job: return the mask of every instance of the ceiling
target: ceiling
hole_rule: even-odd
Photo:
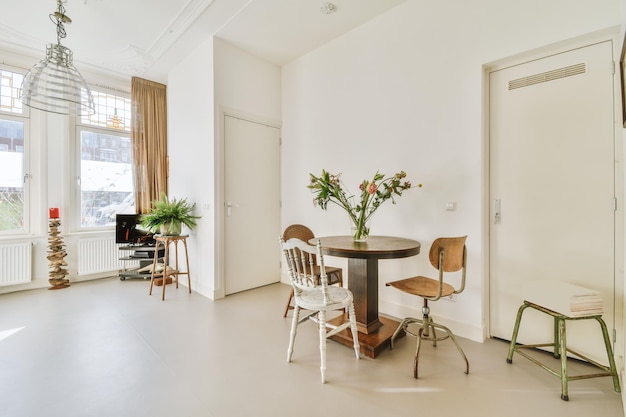
[[[316,0],[64,0],[65,12],[73,21],[65,26],[67,37],[60,42],[73,51],[75,65],[80,71],[87,69],[107,72],[119,76],[138,76],[166,83],[167,71],[197,46],[214,35],[275,64],[282,65],[322,45],[407,0],[332,0],[337,10],[329,15],[320,12],[323,2]],[[57,0],[14,1],[0,16],[0,49],[42,59],[45,55],[45,44],[56,42],[56,28],[48,16],[57,10]]]

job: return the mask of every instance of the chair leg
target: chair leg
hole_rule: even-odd
[[[432,319],[428,318],[427,319],[428,324],[425,331],[425,335],[427,338],[431,338],[433,343],[433,347],[437,347],[437,342],[438,340],[434,325],[432,321]],[[430,336],[431,334],[431,330],[432,332],[432,336]]]
[[[394,332],[390,339],[390,349],[393,350],[394,348],[394,343],[396,338],[403,329],[403,327],[404,321],[407,319],[404,319],[398,326]]]
[[[294,289],[292,288],[286,305],[283,317],[286,318],[288,311],[292,308],[291,304],[294,294]]]
[[[398,326],[394,332],[390,340],[390,350],[394,349],[394,344],[395,340],[402,330],[403,331],[407,332],[407,326],[411,324],[416,323],[422,324],[422,320],[421,320],[414,318],[410,318],[410,317],[402,320],[402,321]]]
[[[414,378],[417,379],[418,375],[419,355],[421,347],[421,341],[426,340],[433,341],[433,346],[436,347],[437,341],[449,338],[452,340],[465,363],[465,374],[469,374],[469,362],[455,336],[449,328],[440,324],[433,322],[432,318],[428,316],[425,316],[421,327],[418,332],[416,350],[414,360]],[[445,336],[437,337],[436,328],[443,330],[446,334]]]
[[[601,327],[606,350],[609,362],[609,369],[611,373],[613,380],[614,388],[615,392],[621,392],[620,385],[612,350],[611,343],[605,322],[601,317],[596,317],[596,321],[598,321]]]
[[[456,338],[452,331],[448,328],[440,324],[436,323],[432,323],[433,328],[433,332],[435,327],[439,328],[446,332],[457,348],[457,349],[464,361],[466,365],[466,367],[465,374],[469,374],[469,364],[468,360]]]
[[[418,373],[419,355],[421,347],[421,340],[433,340],[433,346],[436,347],[436,334],[432,325],[432,320],[426,313],[421,321],[421,326],[419,330],[417,335],[417,339],[416,350],[414,360],[414,378],[417,379],[418,377]],[[433,336],[430,336],[429,329],[431,329],[433,333]]]
[[[291,362],[293,351],[295,339],[296,336],[300,312],[300,308],[296,305],[294,308],[294,312],[292,320],[292,324],[290,334],[290,338],[288,347],[287,358],[287,362]]]
[[[355,353],[357,359],[360,359],[360,347],[358,339],[358,331],[356,321],[356,316],[354,307],[353,303],[349,305],[348,310],[349,317],[351,330],[353,338],[353,345]]]
[[[326,312],[322,310],[318,314],[318,320],[320,343],[320,362],[321,382],[326,383],[325,375],[326,371],[326,331],[327,333],[326,324]]]
[[[524,310],[529,306],[526,304],[522,304],[518,310],[515,323],[513,332],[510,343],[508,355],[506,359],[507,363],[511,364],[515,350],[517,337],[518,337],[519,329],[521,323],[522,317]]]
[[[417,379],[418,377],[418,366],[419,356],[421,345],[421,341],[423,337],[424,326],[423,326],[418,330],[417,341],[416,350],[414,360],[414,378]]]
[[[565,320],[555,318],[558,329],[558,340],[555,340],[555,344],[559,344],[558,345],[559,354],[561,362],[561,382],[562,390],[561,399],[565,401],[569,401],[568,390],[568,373],[567,362],[566,327]]]

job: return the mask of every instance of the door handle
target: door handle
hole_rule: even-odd
[[[229,200],[226,204],[227,210],[227,217],[230,217],[232,213],[232,208],[234,207],[236,208],[241,206],[234,204],[232,204]]]
[[[494,202],[494,224],[499,224],[501,220],[501,201],[500,199],[496,199]]]

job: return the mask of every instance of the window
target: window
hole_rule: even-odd
[[[27,159],[26,155],[27,149],[27,129],[29,122],[28,113],[23,107],[19,97],[19,91],[23,78],[22,74],[0,68],[0,234],[15,234],[28,232],[28,190]]]
[[[131,110],[130,99],[125,96],[115,95],[107,92],[92,90],[96,111],[94,115],[77,118],[76,126],[79,161],[78,175],[80,179],[79,184],[80,228],[88,228],[114,226],[116,214],[135,213],[132,161],[132,149],[130,141],[130,116]]]

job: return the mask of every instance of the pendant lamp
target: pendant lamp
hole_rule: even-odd
[[[57,11],[49,15],[51,21],[57,26],[57,43],[47,44],[46,49],[46,57],[30,69],[23,79],[20,91],[20,99],[27,106],[49,112],[70,115],[90,115],[95,113],[95,107],[91,91],[83,77],[73,65],[73,54],[71,50],[61,45],[61,39],[66,37],[64,24],[70,24],[71,20],[65,13],[64,4],[67,0],[57,0]]]

